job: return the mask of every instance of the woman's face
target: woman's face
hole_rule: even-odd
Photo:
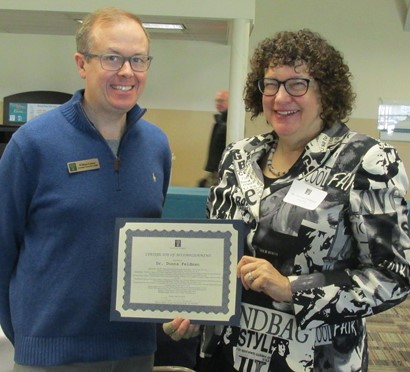
[[[281,84],[277,93],[273,96],[262,96],[262,102],[264,114],[267,121],[280,138],[292,143],[300,144],[304,145],[319,134],[323,128],[323,123],[320,116],[322,110],[318,86],[316,80],[310,80],[308,90],[303,96],[295,97],[289,94],[285,89],[284,85]],[[292,78],[299,78],[312,79],[308,74],[306,66],[302,65],[296,69],[292,66],[271,66],[265,70],[265,78],[273,78],[282,81]]]

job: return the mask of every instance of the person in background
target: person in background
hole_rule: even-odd
[[[226,146],[227,117],[228,111],[229,91],[223,90],[216,92],[215,101],[215,106],[218,113],[214,115],[215,123],[214,123],[209,143],[208,154],[205,170],[208,172],[207,176],[200,180],[198,184],[201,187],[209,187],[218,183],[218,167],[224,150]]]
[[[152,371],[156,341],[155,324],[110,321],[110,307],[116,218],[160,218],[170,176],[171,154],[167,137],[159,128],[143,119],[145,111],[136,104],[144,89],[151,60],[149,38],[138,16],[117,8],[102,8],[86,16],[76,35],[77,49],[75,60],[79,74],[85,82],[85,89],[77,91],[69,102],[26,123],[13,135],[0,161],[0,324],[15,349],[15,371]]]
[[[403,163],[394,147],[349,129],[346,123],[351,113],[355,96],[352,90],[351,73],[341,54],[320,35],[307,29],[297,31],[284,31],[262,41],[253,54],[245,89],[245,105],[253,118],[262,113],[272,129],[268,133],[241,140],[228,146],[222,158],[219,174],[221,182],[209,190],[208,211],[210,219],[241,219],[245,222],[246,240],[245,254],[238,263],[237,274],[244,288],[242,301],[240,326],[206,329],[201,355],[211,371],[368,371],[367,336],[365,318],[385,311],[405,300],[410,290],[410,239],[408,235],[406,192],[409,186]],[[176,340],[196,334],[199,328],[187,319],[177,318],[163,325],[164,331]],[[219,339],[219,343],[208,343],[209,339]],[[205,346],[217,344],[213,351]]]

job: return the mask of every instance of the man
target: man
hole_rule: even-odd
[[[217,184],[218,178],[217,172],[220,160],[221,160],[222,154],[226,146],[226,128],[228,109],[229,92],[225,90],[221,90],[216,93],[215,100],[215,106],[218,113],[214,115],[215,120],[209,144],[207,164],[206,162],[205,170],[209,172],[207,176],[199,181],[199,187],[208,187]]]
[[[149,53],[149,38],[137,16],[116,8],[103,8],[87,16],[77,34],[76,66],[85,83],[85,89],[76,92],[70,101],[22,126],[13,136],[0,161],[0,320],[5,334],[15,347],[15,371],[152,371],[155,346],[155,325],[144,323],[110,322],[110,308],[116,217],[160,217],[170,178],[171,154],[167,138],[160,129],[142,119],[144,111],[136,104],[144,89],[151,60]]]

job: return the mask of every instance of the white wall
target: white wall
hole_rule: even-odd
[[[233,19],[236,18],[253,18],[255,0],[153,0],[86,0],[27,0],[1,0],[0,7],[2,9],[23,10],[73,12],[88,12],[100,7],[115,6],[129,10],[141,14],[150,15],[181,16],[215,18]]]
[[[76,72],[73,56],[75,48],[74,37],[60,36],[12,34],[8,34],[0,33],[1,58],[0,85],[0,100],[4,96],[24,91],[37,90],[60,90],[70,93],[74,87],[78,87],[81,81]]]
[[[228,87],[229,81],[229,66],[230,46],[208,43],[156,40],[152,40],[151,53],[154,57],[149,73],[147,86],[140,103],[144,106],[155,108],[212,111],[214,107],[214,93],[219,89]],[[63,36],[9,34],[0,33],[1,57],[0,88],[0,102],[4,96],[25,91],[38,90],[53,90],[71,93],[84,85],[79,77],[74,63],[75,43],[74,37]]]
[[[149,73],[148,82],[141,100],[142,104],[147,107],[167,109],[177,109],[205,111],[214,111],[214,97],[217,90],[229,88],[230,46],[206,42],[152,40],[151,53],[154,57]]]
[[[255,23],[250,42],[250,54],[259,41],[279,30],[307,27],[319,32],[344,53],[354,76],[354,83],[358,96],[353,118],[376,118],[378,100],[410,102],[409,66],[410,56],[410,32],[404,31],[396,3],[402,0],[257,0]],[[214,111],[213,99],[215,91],[229,86],[229,70],[230,46],[203,42],[153,40],[152,46],[153,62],[146,91],[141,101],[141,105],[154,108]],[[22,35],[0,33],[1,57],[0,86],[0,102],[3,96],[27,90],[57,90],[72,92],[83,85],[78,77],[73,60],[75,46],[74,37],[64,36]],[[231,4],[231,0],[219,0]]]

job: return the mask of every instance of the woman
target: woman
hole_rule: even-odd
[[[405,299],[409,291],[409,260],[410,254],[405,197],[408,181],[403,164],[394,148],[364,135],[353,132],[344,124],[351,112],[355,96],[350,85],[351,74],[341,55],[319,35],[308,30],[281,32],[261,42],[254,53],[245,88],[245,103],[253,118],[263,112],[273,132],[242,140],[228,146],[220,163],[220,183],[210,190],[208,209],[211,219],[243,219],[247,227],[247,243],[244,255],[239,262],[237,272],[244,286],[240,326],[223,328],[218,347],[212,352],[213,371],[345,371],[366,371],[368,362],[365,318],[393,307]],[[165,332],[177,331],[170,337],[177,339],[188,336],[198,330],[186,320],[177,319],[164,325]],[[287,349],[286,353],[280,351],[284,344]]]

